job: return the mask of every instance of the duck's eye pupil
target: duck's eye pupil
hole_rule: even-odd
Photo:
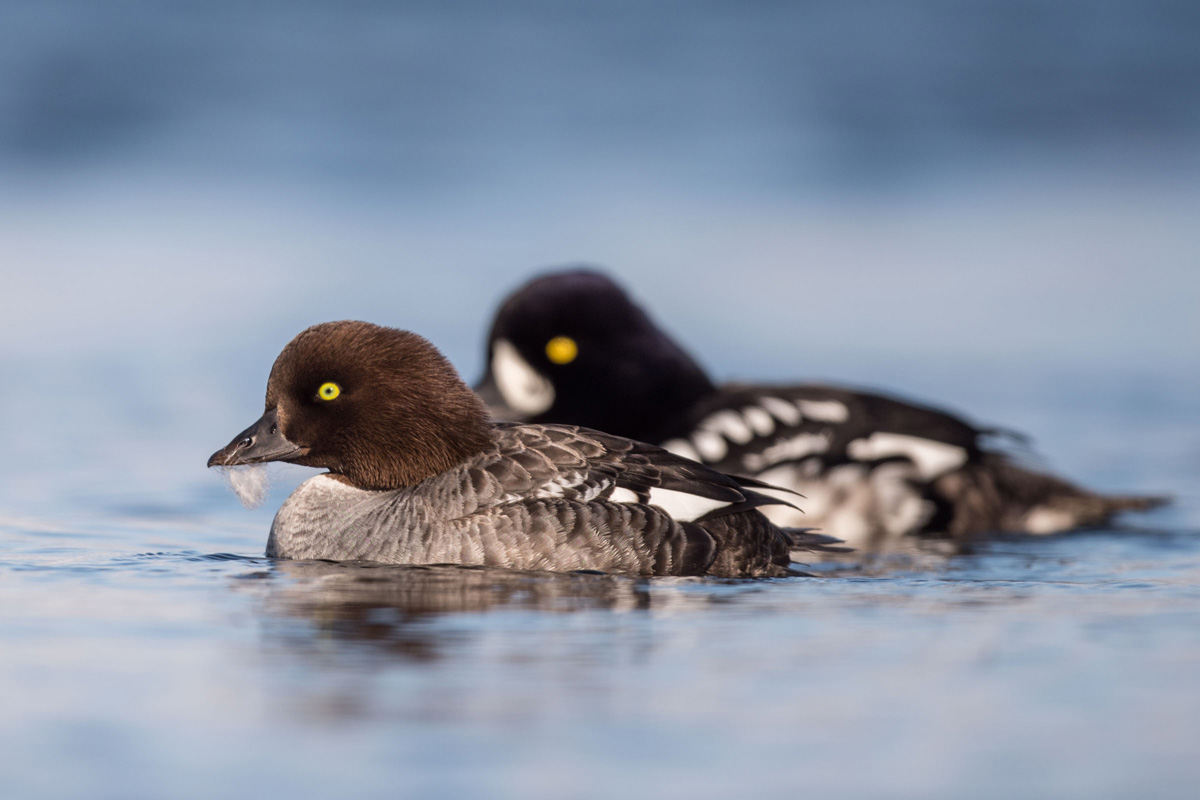
[[[318,392],[318,396],[322,399],[327,401],[336,399],[340,395],[341,391],[340,387],[336,383],[330,382],[326,382],[319,387]]]
[[[545,350],[547,358],[553,363],[563,365],[570,363],[578,356],[578,345],[572,338],[565,336],[556,336],[547,342]]]

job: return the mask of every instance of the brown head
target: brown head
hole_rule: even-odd
[[[410,332],[354,321],[318,323],[297,335],[278,356],[269,376],[264,416],[209,459],[209,466],[228,466],[274,460],[325,468],[360,488],[378,490],[408,486],[449,469],[490,446],[495,436],[484,405],[461,380],[451,364],[425,339]]]

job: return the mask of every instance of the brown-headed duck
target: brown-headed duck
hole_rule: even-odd
[[[329,470],[304,482],[284,503],[273,521],[266,552],[270,558],[356,560],[392,563],[485,565],[527,570],[592,570],[639,575],[789,576],[790,549],[835,549],[831,537],[774,526],[758,508],[781,502],[761,492],[765,485],[754,479],[732,477],[659,447],[571,425],[493,423],[485,406],[432,344],[414,333],[361,322],[345,321],[315,325],[296,336],[280,353],[269,375],[264,416],[209,459],[209,465],[226,467],[280,460]]]

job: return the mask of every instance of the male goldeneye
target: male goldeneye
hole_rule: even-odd
[[[1046,533],[1103,523],[1119,510],[1148,508],[1163,502],[1160,498],[1102,496],[1014,464],[1008,456],[986,448],[981,439],[988,433],[949,413],[886,396],[827,385],[715,385],[696,362],[608,277],[593,270],[579,269],[546,274],[531,281],[502,301],[489,334],[486,374],[477,389],[499,418],[579,424],[650,442],[730,474],[745,475],[800,493],[805,499],[796,505],[762,509],[776,524],[815,526],[859,548],[876,546],[893,536],[912,533],[940,534],[961,540],[988,531]]]
[[[778,501],[759,492],[761,482],[728,476],[658,447],[574,426],[493,423],[483,404],[430,342],[411,332],[344,320],[316,325],[297,335],[280,353],[269,375],[264,416],[209,459],[209,466],[232,466],[280,460],[329,470],[306,481],[286,500],[274,519],[266,550],[268,557],[429,564],[487,565],[528,570],[595,570],[643,575],[788,576],[789,550],[797,546],[824,549],[834,542],[829,536],[778,529],[757,508]]]

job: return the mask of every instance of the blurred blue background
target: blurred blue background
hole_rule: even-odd
[[[1200,452],[1200,4],[1167,0],[678,1],[114,2],[0,0],[0,445],[0,567],[0,768],[20,796],[211,797],[222,787],[328,797],[354,772],[364,796],[593,796],[630,793],[620,775],[693,797],[745,789],[733,776],[752,773],[780,793],[796,786],[783,761],[823,796],[1013,796],[1188,796],[1197,775],[1196,604]],[[655,608],[655,615],[520,613],[431,618],[379,600],[348,624],[345,605],[258,562],[273,510],[304,471],[283,469],[265,506],[247,513],[203,462],[259,414],[269,365],[290,336],[316,321],[350,317],[410,328],[432,338],[471,380],[479,374],[490,316],[501,297],[541,269],[580,261],[607,267],[721,378],[824,379],[886,388],[1032,434],[1049,467],[1097,489],[1175,494],[1177,503],[1142,522],[1167,534],[1027,543],[951,566],[941,577],[758,587],[653,584],[600,608]]]
[[[36,390],[38,402],[6,392],[3,434],[20,465],[0,500],[18,506],[47,491],[43,475],[95,464],[139,469],[146,503],[171,487],[211,482],[200,461],[256,413],[272,358],[293,333],[318,320],[352,317],[411,328],[433,339],[471,380],[479,373],[486,327],[496,301],[535,271],[570,262],[608,266],[721,378],[826,379],[886,387],[1033,433],[1057,467],[1114,488],[1155,490],[1142,467],[1200,461],[1197,433],[1144,460],[1146,417],[1200,417],[1200,224],[1200,9],[1167,0],[953,2],[409,2],[51,3],[0,3],[0,243],[0,357],[13,380]],[[1086,416],[1086,403],[1117,404],[1124,421]],[[1121,488],[1103,463],[1135,461]],[[1116,431],[1122,438],[1108,450],[1087,449]],[[108,437],[122,420],[129,423],[115,451]]]
[[[132,414],[136,427],[170,416],[170,432],[157,431],[147,480],[196,464],[256,412],[270,362],[291,335],[314,321],[351,317],[408,327],[434,339],[470,379],[479,372],[486,326],[497,300],[538,269],[580,261],[607,266],[722,378],[833,379],[887,387],[1035,433],[1047,450],[1058,449],[1057,424],[1021,407],[1012,391],[1095,394],[1154,413],[1194,414],[1200,328],[1200,10],[1187,2],[1156,0],[944,2],[470,2],[111,2],[0,2],[0,258],[7,288],[0,298],[0,360],[34,390],[56,428],[92,414],[69,448],[47,449],[44,425],[29,426],[28,398],[5,397],[27,414],[2,430],[26,466],[79,467],[94,432]],[[6,500],[19,505],[37,489],[24,484]]]

